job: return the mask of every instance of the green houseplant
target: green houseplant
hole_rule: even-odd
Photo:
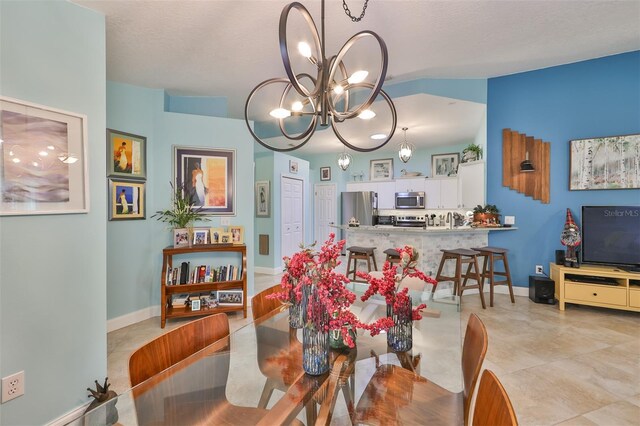
[[[168,224],[174,231],[174,245],[183,245],[184,241],[180,244],[175,237],[177,230],[188,230],[189,237],[187,239],[186,243],[190,242],[190,236],[192,229],[193,223],[197,221],[209,221],[209,219],[199,214],[202,208],[200,207],[195,207],[189,196],[186,196],[183,186],[175,186],[170,182],[172,193],[172,206],[168,209],[158,211],[150,217],[156,218],[160,221]]]
[[[469,144],[463,151],[463,155],[462,162],[467,162],[482,159],[483,153],[483,149],[481,146],[474,143]]]
[[[487,204],[483,207],[482,205],[478,205],[473,209],[474,217],[474,223],[477,223],[477,226],[492,225],[499,224],[500,211],[496,205]]]

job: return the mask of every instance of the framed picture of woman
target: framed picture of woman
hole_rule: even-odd
[[[132,134],[111,129],[107,129],[107,156],[108,160],[107,167],[107,176],[116,176],[131,179],[146,179],[146,137]]]
[[[255,185],[255,189],[256,217],[270,217],[270,181],[257,181]]]
[[[109,221],[119,220],[145,219],[145,182],[132,181],[116,179],[109,179]]]

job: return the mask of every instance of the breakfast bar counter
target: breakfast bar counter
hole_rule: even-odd
[[[385,258],[384,251],[389,248],[395,248],[410,245],[419,251],[418,267],[427,274],[435,277],[441,258],[441,249],[447,249],[481,247],[488,245],[488,232],[501,232],[518,230],[516,227],[459,227],[451,229],[447,227],[401,227],[384,225],[351,227],[346,225],[337,225],[333,227],[346,231],[346,247],[357,246],[376,247],[375,257],[380,269],[384,263]],[[359,265],[358,270],[364,270]]]

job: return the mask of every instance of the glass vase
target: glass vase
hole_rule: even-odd
[[[387,304],[387,315],[393,319],[394,326],[389,329],[387,333],[387,343],[394,351],[403,352],[411,350],[412,346],[412,308],[411,297],[408,297],[408,301],[396,310],[391,304]]]
[[[303,296],[300,301],[298,301],[293,291],[291,291],[290,294],[289,321],[290,328],[298,329],[302,328],[304,324],[303,319],[303,304],[306,302]]]
[[[310,375],[320,375],[329,371],[329,348],[328,313],[321,302],[314,285],[310,287],[311,295],[305,309],[305,326],[303,329],[303,368],[306,373]]]

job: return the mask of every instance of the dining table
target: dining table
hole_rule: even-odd
[[[220,340],[110,400],[71,423],[79,425],[128,425],[257,424],[270,426],[280,424],[424,424],[437,410],[438,393],[460,393],[463,388],[461,364],[462,334],[459,297],[447,292],[410,289],[413,305],[426,304],[422,319],[413,321],[411,351],[397,352],[387,345],[386,333],[373,336],[361,331],[357,332],[355,348],[330,349],[330,372],[317,376],[306,374],[302,367],[302,329],[289,328],[289,310],[284,306],[242,327]],[[360,321],[369,322],[387,315],[386,301],[379,295],[361,301],[368,284],[351,282],[346,286],[356,294],[356,302],[350,307]],[[446,415],[455,419],[449,424],[462,424],[462,406],[450,408]],[[424,387],[425,382],[437,385]]]

